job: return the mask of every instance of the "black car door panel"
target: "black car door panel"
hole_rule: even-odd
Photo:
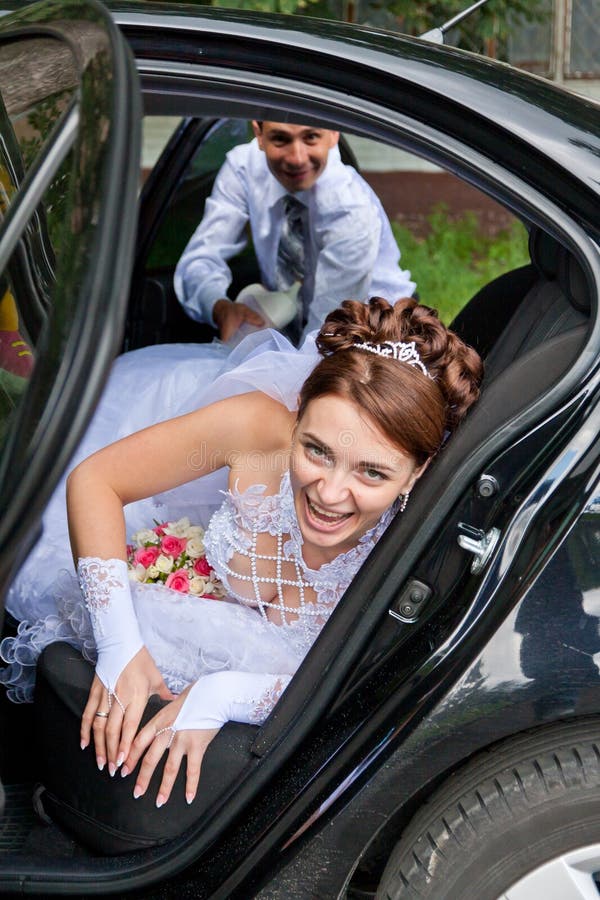
[[[61,4],[34,4],[0,21],[0,61],[2,102],[0,106],[0,288],[16,331],[15,361],[5,360],[0,375],[0,619],[3,596],[12,574],[36,539],[42,510],[89,420],[120,338],[125,311],[134,234],[139,147],[138,85],[128,49],[104,8],[92,1],[67,0]],[[122,173],[117,182],[109,177],[116,168]]]

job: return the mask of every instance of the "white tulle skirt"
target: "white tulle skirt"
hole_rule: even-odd
[[[258,610],[227,600],[212,600],[176,592],[162,585],[132,583],[132,597],[143,640],[172,693],[178,693],[201,676],[224,670],[293,675],[303,655],[298,649],[301,626],[298,622],[285,626],[275,625],[265,619]],[[0,644],[0,653],[7,664],[0,672],[0,682],[5,684],[8,697],[15,702],[31,702],[33,698],[37,659],[44,648],[55,641],[64,641],[81,651],[85,659],[94,664],[97,656],[90,617],[85,607],[76,577],[63,569],[50,587],[48,600],[57,610],[32,624],[21,622],[16,636],[4,639]]]
[[[68,538],[65,495],[66,475],[76,464],[101,447],[145,427],[230,396],[258,389],[295,410],[301,386],[319,358],[311,335],[298,351],[280,333],[266,329],[246,337],[231,353],[222,343],[157,345],[122,355],[116,360],[98,408],[87,431],[44,513],[42,535],[9,589],[5,607],[21,623],[17,637],[4,640],[0,652],[9,669],[0,670],[0,680],[12,685],[12,699],[26,699],[30,695],[36,660],[43,647],[54,640],[68,640],[92,661],[95,653],[91,633],[75,577]],[[159,586],[139,585],[134,592],[136,603],[144,602],[143,629],[150,629],[148,639],[164,663],[159,666],[174,687],[213,670],[219,661],[227,658],[227,668],[252,665],[247,671],[288,672],[295,657],[285,636],[285,630],[264,622],[256,611],[233,603],[190,598]],[[130,505],[124,509],[128,536],[158,520],[172,520],[185,515],[205,528],[213,511],[221,504],[221,491],[227,487],[227,471],[220,470],[181,487]],[[258,653],[260,644],[270,661],[283,649],[282,667],[265,669],[265,657]],[[211,640],[200,631],[204,627],[211,630]],[[175,657],[181,658],[181,666],[172,667]],[[238,649],[232,635],[241,635]],[[171,651],[174,645],[181,649],[179,656]],[[181,628],[187,615],[190,628]],[[265,627],[271,637],[264,643]]]

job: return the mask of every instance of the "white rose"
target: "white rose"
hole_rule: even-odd
[[[164,530],[166,534],[179,537],[184,537],[186,531],[190,526],[189,518],[183,517],[175,522],[169,523],[167,527]]]
[[[138,564],[134,567],[130,567],[128,570],[128,576],[130,581],[143,583],[146,576],[146,569],[140,564]]]
[[[199,558],[204,555],[205,550],[204,545],[201,540],[193,537],[188,540],[186,547],[186,552],[189,557],[193,559]]]
[[[221,582],[215,582],[213,590],[214,595],[220,598],[226,597],[226,590]]]
[[[156,567],[157,566],[153,564],[148,567],[147,572],[147,577],[153,579],[157,578],[160,573],[160,570]]]
[[[186,530],[185,537],[190,539],[194,539],[203,540],[204,534],[204,529],[200,526],[196,526],[192,525]]]
[[[158,572],[166,574],[170,573],[173,567],[173,560],[161,553],[154,564]]]
[[[148,543],[156,544],[159,543],[159,538],[151,529],[143,529],[133,534],[132,540],[139,548],[143,547]]]
[[[192,594],[199,595],[205,593],[206,583],[205,579],[199,576],[195,576],[190,579],[189,589]]]

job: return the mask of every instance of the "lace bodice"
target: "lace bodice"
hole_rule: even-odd
[[[299,652],[304,653],[314,641],[355,574],[394,515],[395,507],[386,511],[376,526],[364,535],[356,546],[315,570],[307,567],[302,554],[302,537],[296,515],[289,471],[282,476],[279,492],[273,496],[265,494],[266,486],[257,484],[240,493],[236,488],[225,493],[225,501],[210,521],[204,540],[208,559],[231,596],[243,604],[256,607],[267,621],[290,630],[289,636]],[[269,535],[275,540],[267,541],[267,551],[261,536]]]

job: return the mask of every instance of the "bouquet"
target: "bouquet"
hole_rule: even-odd
[[[127,546],[129,576],[130,580],[147,584],[162,583],[173,590],[209,599],[222,599],[226,592],[206,558],[203,541],[204,531],[200,526],[191,525],[189,518],[185,517],[173,522],[155,523],[155,527],[138,531],[132,537],[132,543]]]

